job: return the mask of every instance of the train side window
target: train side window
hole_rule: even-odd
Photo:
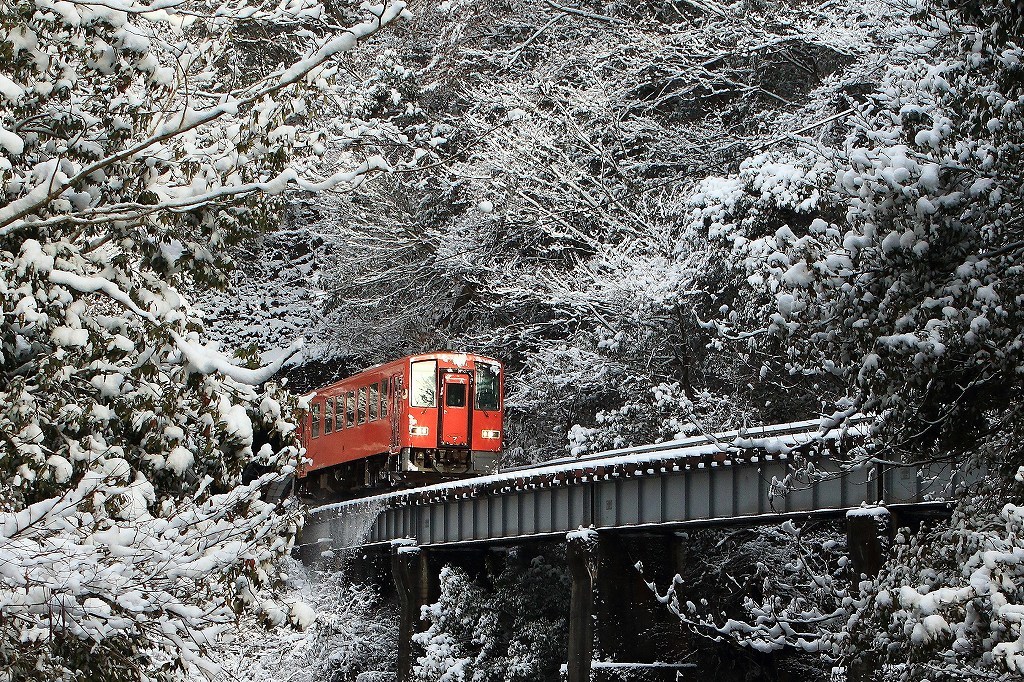
[[[380,382],[380,417],[383,419],[387,417],[388,413],[388,380],[386,378]]]
[[[320,436],[321,405],[322,404],[318,402],[311,405],[311,438],[317,438]]]
[[[489,411],[499,410],[500,402],[500,366],[495,364],[480,362],[476,362],[476,386],[475,409]]]
[[[345,415],[345,397],[344,394],[338,396],[336,400],[335,419],[335,431],[338,432],[342,431],[344,427]]]
[[[334,422],[335,402],[334,398],[330,398],[325,401],[325,411],[324,416],[323,431],[325,435],[331,433],[333,429]]]
[[[364,424],[367,420],[367,387],[362,387],[358,389],[358,407],[357,412],[358,420],[358,424]]]
[[[446,383],[445,388],[445,405],[451,407],[466,407],[466,400],[467,388],[466,384],[454,383]]]
[[[380,400],[378,384],[374,383],[369,386],[368,412],[369,410],[368,421],[375,421],[378,417],[378,409]]]
[[[432,408],[437,406],[436,400],[437,382],[437,361],[426,361],[412,362],[411,369],[410,404],[414,407],[427,407]]]
[[[346,422],[347,428],[351,428],[355,426],[355,414],[356,408],[355,395],[353,391],[348,391],[346,401],[347,401],[346,412]]]

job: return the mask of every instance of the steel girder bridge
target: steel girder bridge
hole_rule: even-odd
[[[374,496],[311,509],[300,537],[300,554],[309,561],[325,551],[388,551],[402,609],[400,641],[399,680],[408,679],[411,663],[410,639],[421,604],[429,603],[431,575],[427,554],[459,550],[464,552],[551,539],[566,541],[573,584],[567,673],[569,682],[591,679],[593,588],[600,559],[598,538],[611,540],[628,534],[673,535],[688,527],[721,524],[777,524],[789,519],[846,516],[852,562],[857,572],[874,573],[881,561],[876,513],[858,513],[853,510],[885,508],[887,516],[943,514],[964,479],[949,463],[910,464],[872,459],[859,449],[864,439],[856,426],[843,430],[821,430],[817,421],[753,429],[561,460],[507,470],[498,474]]]

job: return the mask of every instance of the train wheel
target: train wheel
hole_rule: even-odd
[[[367,465],[372,473],[369,479],[371,488],[381,488],[390,487],[391,483],[391,479],[386,456],[374,457],[367,461]]]

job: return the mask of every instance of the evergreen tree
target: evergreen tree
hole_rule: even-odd
[[[308,608],[275,602],[276,561],[288,551],[299,519],[261,495],[261,487],[291,473],[297,462],[293,402],[270,378],[297,346],[266,367],[245,367],[205,342],[201,316],[181,292],[225,281],[225,245],[278,219],[282,191],[297,186],[311,190],[355,184],[382,160],[338,157],[326,178],[314,161],[345,134],[328,108],[310,116],[311,102],[332,95],[339,56],[402,14],[402,3],[373,6],[339,17],[314,1],[240,6],[234,3],[7,0],[0,5],[0,305],[0,669],[1,680],[168,680],[217,669],[207,655],[243,609],[256,609],[272,624],[308,625]],[[255,460],[270,473],[242,486],[241,469]],[[269,34],[276,38],[263,52],[251,46]]]

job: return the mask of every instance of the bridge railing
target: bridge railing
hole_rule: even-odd
[[[600,529],[651,527],[723,522],[776,522],[787,515],[836,514],[866,504],[906,505],[949,500],[961,479],[951,465],[940,463],[921,465],[854,461],[843,457],[849,435],[777,430],[772,433],[699,443],[664,444],[579,460],[560,461],[529,468],[338,503],[311,510],[303,535],[303,543],[323,541],[336,549],[411,539],[423,546],[460,543],[505,542],[565,533],[580,526]]]

